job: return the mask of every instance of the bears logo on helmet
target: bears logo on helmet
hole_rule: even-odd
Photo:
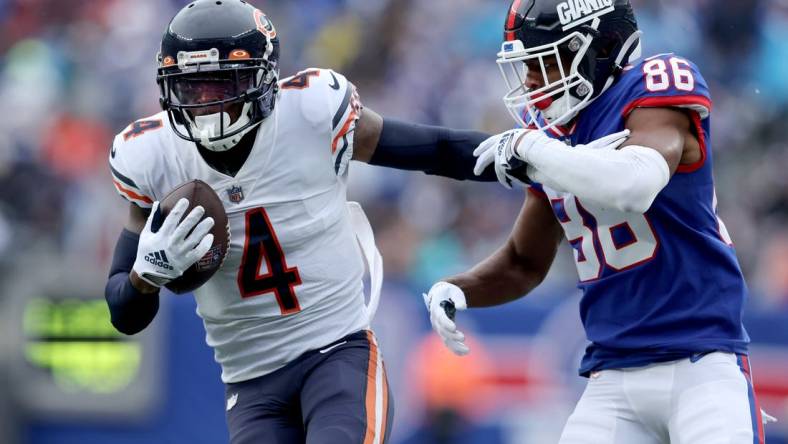
[[[277,37],[277,34],[272,22],[268,18],[264,13],[258,9],[254,9],[254,16],[258,31],[266,35],[268,38],[273,39]]]

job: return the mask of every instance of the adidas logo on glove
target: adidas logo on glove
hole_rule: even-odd
[[[152,264],[153,265],[166,270],[173,270],[173,268],[170,264],[164,251],[165,250],[161,250],[157,252],[148,253],[143,260]]]

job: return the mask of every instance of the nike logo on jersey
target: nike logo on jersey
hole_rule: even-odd
[[[335,76],[333,72],[330,72],[330,74],[332,78],[333,81],[332,82],[329,86],[333,89],[335,90],[339,90],[340,86],[340,85],[337,78]]]
[[[339,343],[338,343],[324,349],[319,350],[320,353],[323,354],[327,353],[336,348],[347,343],[347,341],[343,341]]]
[[[613,0],[568,0],[558,4],[556,8],[558,15],[564,31],[571,29],[606,14],[614,11]]]
[[[161,251],[149,253],[145,256],[144,260],[148,262],[157,267],[167,270],[173,270],[173,268],[170,264],[164,250],[159,250]]]

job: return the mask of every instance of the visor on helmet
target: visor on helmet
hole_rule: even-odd
[[[159,81],[162,102],[174,122],[173,129],[182,138],[200,143],[212,150],[222,150],[229,149],[247,132],[262,121],[258,107],[252,105],[255,101],[268,100],[276,93],[276,80],[278,76],[274,66],[264,59],[226,60],[211,59],[200,63],[181,63],[177,65],[162,66],[159,70]]]
[[[213,104],[225,103],[240,99],[242,95],[259,86],[252,71],[248,70],[243,71],[236,70],[232,71],[222,71],[188,74],[171,78],[172,100],[173,104],[180,105],[209,106]]]

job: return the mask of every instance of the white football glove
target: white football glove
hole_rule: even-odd
[[[428,294],[423,294],[425,304],[430,313],[430,320],[433,328],[440,336],[443,340],[445,345],[456,355],[461,356],[468,354],[470,350],[464,342],[465,338],[464,334],[458,330],[454,321],[454,315],[457,310],[465,310],[467,306],[464,294],[460,288],[448,282],[441,281],[433,285]]]
[[[498,180],[506,189],[511,189],[513,184],[522,184],[528,180],[525,174],[526,164],[520,159],[516,157],[515,145],[521,135],[535,130],[513,129],[491,137],[482,142],[474,151],[473,155],[478,158],[474,168],[474,174],[478,176],[491,164],[495,161],[495,172]],[[513,176],[513,170],[516,170]]]
[[[474,150],[473,155],[478,158],[473,173],[480,176],[486,168],[494,162],[496,174],[499,182],[510,190],[514,183],[522,184],[528,180],[526,172],[527,166],[528,153],[535,145],[551,145],[566,146],[564,142],[550,137],[542,131],[525,129],[513,129],[486,139]],[[630,134],[629,129],[600,138],[585,145],[577,145],[576,147],[583,146],[590,149],[615,149],[625,142]]]
[[[202,206],[197,206],[181,221],[182,217],[189,205],[189,201],[185,198],[179,200],[165,219],[158,230],[154,232],[152,226],[154,219],[158,217],[159,205],[158,201],[154,203],[150,215],[140,236],[136,260],[133,266],[133,270],[143,280],[154,286],[159,287],[182,275],[187,269],[205,255],[213,243],[213,235],[209,233],[214,224],[214,220],[209,217],[201,221],[205,211]]]

